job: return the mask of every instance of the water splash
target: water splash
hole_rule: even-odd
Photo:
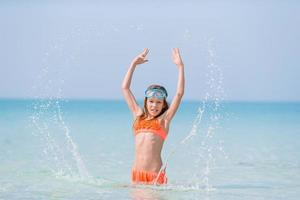
[[[76,144],[73,140],[70,134],[70,130],[68,126],[66,125],[64,120],[63,120],[61,108],[57,100],[56,102],[58,110],[59,123],[60,123],[62,127],[65,134],[66,139],[68,146],[69,151],[70,151],[75,159],[77,167],[80,177],[85,179],[87,178],[91,178],[91,177],[85,166],[85,165],[82,159]]]
[[[223,78],[223,74],[221,69],[216,63],[216,53],[215,49],[213,45],[215,44],[214,39],[209,39],[208,44],[208,56],[209,58],[207,68],[206,79],[207,79],[206,83],[209,90],[205,93],[205,97],[202,104],[205,104],[205,110],[207,121],[206,127],[201,130],[201,140],[199,148],[197,150],[197,157],[195,160],[196,174],[195,172],[194,178],[196,181],[195,187],[200,188],[204,186],[205,190],[208,192],[215,190],[210,180],[212,174],[216,164],[216,154],[220,152],[225,155],[223,146],[223,141],[216,142],[218,141],[215,137],[216,132],[221,128],[220,123],[222,118],[221,111],[221,103],[224,99]],[[197,131],[200,133],[200,130]]]
[[[199,107],[198,112],[193,124],[192,128],[190,132],[185,138],[180,141],[178,145],[174,146],[174,147],[171,152],[167,156],[164,164],[159,171],[157,177],[154,182],[154,185],[156,185],[159,177],[160,177],[160,174],[166,170],[167,166],[172,155],[175,153],[179,146],[183,145],[184,144],[188,141],[193,137],[196,135],[198,128],[202,120],[203,112],[204,112],[204,108],[205,104],[203,104],[203,108]]]
[[[64,44],[66,43],[67,37],[62,37],[59,41],[54,43],[44,55],[42,70],[37,77],[37,84],[33,85],[33,89],[37,94],[34,95],[36,100],[34,102],[32,106],[33,113],[30,117],[31,124],[33,129],[32,134],[40,138],[43,148],[42,152],[43,156],[43,160],[52,173],[57,177],[64,176],[78,176],[82,179],[87,179],[91,177],[84,163],[77,146],[71,136],[71,131],[64,119],[64,114],[62,110],[61,103],[66,103],[66,101],[62,100],[62,87],[65,81],[63,77],[64,75],[63,71],[70,66],[71,62],[76,57],[71,53],[65,52]]]
[[[196,158],[194,159],[195,165],[196,170],[193,179],[192,177],[193,183],[190,188],[199,189],[204,189],[207,193],[216,190],[211,183],[210,180],[215,163],[215,156],[217,152],[222,152],[223,155],[227,155],[226,154],[223,147],[223,141],[220,141],[216,144],[215,134],[220,127],[220,120],[222,119],[221,110],[221,101],[224,100],[225,93],[223,87],[223,74],[221,69],[216,63],[216,54],[213,46],[214,42],[214,39],[210,39],[208,42],[208,55],[209,59],[208,61],[206,77],[207,81],[206,82],[208,90],[205,94],[205,98],[203,99],[202,104],[198,107],[197,114],[194,121],[191,129],[188,135],[177,144],[168,155],[164,163],[159,172],[157,178],[161,173],[166,170],[168,164],[171,157],[179,148],[179,146],[188,143],[188,141],[192,141],[192,138],[196,138],[198,142],[200,139],[200,144],[196,150]],[[203,118],[208,118],[207,123],[202,124]],[[158,178],[154,181],[154,185],[158,184],[157,183]],[[204,126],[201,129],[200,125]]]

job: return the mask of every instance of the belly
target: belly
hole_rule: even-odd
[[[158,172],[162,166],[161,153],[163,142],[160,138],[152,133],[148,133],[144,132],[146,133],[139,133],[135,138],[135,157],[134,168],[141,170],[156,172]]]

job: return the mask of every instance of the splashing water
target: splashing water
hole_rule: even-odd
[[[205,111],[207,115],[208,121],[207,127],[203,131],[201,143],[198,150],[198,157],[195,161],[197,171],[195,175],[198,181],[196,183],[195,187],[201,188],[201,185],[204,185],[206,191],[209,192],[215,190],[215,189],[210,182],[210,177],[215,166],[215,157],[217,152],[220,151],[225,155],[221,142],[216,144],[215,134],[220,127],[220,119],[222,118],[220,108],[221,110],[221,102],[224,98],[223,81],[223,76],[221,68],[216,64],[216,56],[215,51],[213,46],[214,40],[210,39],[208,42],[208,47],[209,63],[207,67],[208,72],[206,74],[207,81],[206,83],[208,89],[210,90],[206,92],[203,104],[205,104]]]
[[[159,177],[160,177],[160,174],[166,170],[169,160],[174,153],[175,153],[179,146],[184,144],[194,136],[196,135],[198,128],[202,120],[203,112],[204,112],[204,108],[205,104],[203,104],[203,108],[199,107],[197,115],[195,119],[191,130],[189,134],[182,140],[181,140],[179,144],[175,146],[171,152],[168,155],[166,159],[165,163],[161,168],[158,173],[156,180],[154,181],[154,185],[156,185]]]
[[[46,161],[47,166],[56,177],[67,176],[71,176],[75,177],[78,176],[82,179],[89,179],[91,176],[86,168],[77,146],[71,136],[71,131],[64,119],[61,107],[62,97],[62,84],[64,83],[64,79],[60,75],[61,71],[51,71],[49,66],[54,61],[50,59],[51,53],[47,52],[45,54],[44,64],[41,73],[38,77],[38,83],[32,88],[39,94],[34,96],[36,100],[33,104],[33,112],[30,118],[33,129],[33,135],[39,137],[43,146],[43,161]],[[63,41],[53,45],[51,49],[54,55],[56,53],[60,54],[56,58],[61,56],[65,59],[65,63],[54,63],[51,65],[62,65],[67,66],[70,64],[70,60],[74,59],[74,56],[65,57],[65,53],[63,51]]]
[[[197,114],[194,121],[191,129],[188,135],[176,145],[166,158],[165,164],[161,168],[159,172],[157,177],[164,171],[165,171],[171,156],[175,153],[179,146],[185,144],[193,138],[202,136],[201,144],[197,146],[199,146],[197,157],[195,160],[196,170],[197,170],[195,174],[196,180],[194,184],[188,187],[199,190],[203,189],[207,192],[213,191],[215,190],[209,180],[213,168],[215,164],[215,150],[221,151],[225,156],[225,153],[222,146],[222,142],[218,142],[218,146],[214,145],[215,140],[214,135],[216,131],[219,127],[219,122],[221,118],[220,110],[221,104],[220,102],[223,100],[224,95],[224,91],[222,87],[223,81],[223,75],[220,67],[215,62],[216,57],[214,49],[212,46],[212,40],[209,40],[208,47],[209,63],[207,67],[208,71],[206,75],[207,80],[206,84],[208,85],[209,91],[206,92],[205,97],[198,109]],[[200,126],[205,112],[209,120],[208,121],[208,125],[206,131],[203,126],[202,134],[200,134]],[[156,186],[157,178],[154,183]]]

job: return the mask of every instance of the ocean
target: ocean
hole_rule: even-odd
[[[0,104],[0,199],[10,200],[23,199],[87,199],[125,199],[155,199],[159,200],[194,199],[217,200],[222,199],[300,199],[300,102],[233,102],[183,101],[171,125],[170,131],[163,148],[162,157],[167,166],[168,185],[162,186],[130,185],[130,173],[134,155],[134,138],[132,132],[132,116],[124,101],[111,100],[79,100],[37,99],[26,100],[12,99],[1,99]]]

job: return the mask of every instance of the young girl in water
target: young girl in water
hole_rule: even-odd
[[[172,49],[172,58],[178,69],[179,74],[176,94],[169,106],[166,100],[168,94],[165,88],[159,85],[151,85],[146,89],[143,109],[138,105],[135,98],[130,89],[130,85],[135,68],[139,65],[147,62],[146,57],[149,51],[147,48],[133,60],[127,72],[123,81],[122,88],[124,96],[129,108],[132,112],[134,120],[133,126],[133,130],[135,137],[135,159],[133,164],[131,177],[133,183],[152,184],[156,183],[161,184],[166,184],[167,182],[165,171],[159,172],[162,166],[161,152],[164,141],[168,134],[170,123],[178,108],[184,93],[184,65],[179,52],[178,48]]]

